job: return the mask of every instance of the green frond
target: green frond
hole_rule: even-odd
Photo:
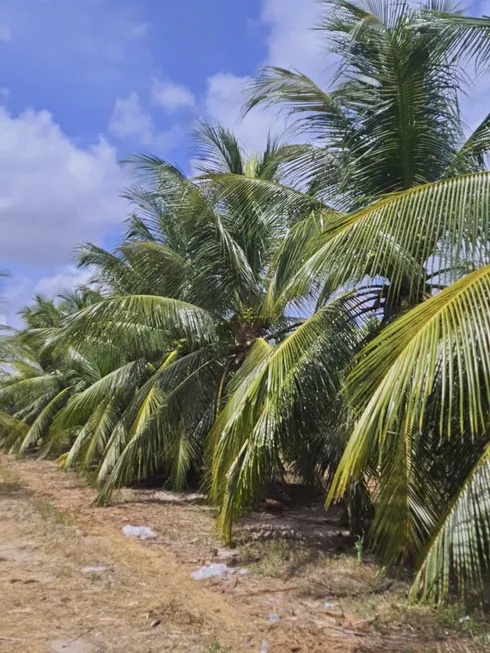
[[[427,451],[429,447],[423,437],[413,437],[413,434],[392,435],[387,443],[377,470],[377,490],[373,496],[375,507],[375,516],[370,533],[370,545],[385,565],[393,565],[403,557],[408,561],[416,560],[439,519],[441,504],[444,500],[443,490],[432,476],[430,463],[438,464],[437,455]]]
[[[323,211],[312,211],[306,218],[298,221],[290,228],[272,260],[270,270],[270,278],[263,306],[263,315],[274,319],[281,315],[288,303],[296,298],[293,281],[309,257],[311,250],[311,243],[316,241],[327,225],[329,218]],[[308,294],[312,290],[311,286],[304,289]]]
[[[422,520],[424,526],[414,534],[412,553],[417,554],[437,512],[424,493],[424,501],[419,501],[414,491],[417,486],[430,494],[430,478],[424,474],[420,458],[429,427],[442,439],[453,437],[456,431],[468,440],[486,431],[490,405],[490,358],[487,345],[488,319],[490,312],[490,266],[486,266],[468,275],[400,317],[382,331],[362,352],[348,379],[346,391],[358,419],[344,453],[331,489],[329,500],[342,496],[352,479],[359,478],[368,466],[391,464],[395,465],[396,455],[401,455],[400,461],[415,478],[406,490],[401,483],[397,484],[396,469],[386,487],[387,497],[380,503],[377,519],[385,525],[379,531],[378,540],[384,529],[386,536],[385,547],[399,553],[403,535],[398,531],[389,529],[388,520],[397,506],[397,493],[401,493],[403,501],[412,502],[412,509],[422,511],[412,522],[418,526]],[[411,463],[412,449],[417,451],[416,463]],[[422,481],[417,481],[416,474],[422,474]]]
[[[455,154],[446,172],[446,176],[449,177],[484,169],[488,167],[486,164],[490,150],[490,114],[488,114],[470,135]]]
[[[176,448],[175,443],[180,438],[179,431],[188,419],[203,412],[205,404],[209,404],[206,395],[210,388],[210,380],[203,373],[213,363],[212,359],[202,362],[202,353],[190,354],[181,359],[177,359],[177,351],[168,357],[152,377],[141,389],[126,410],[115,429],[106,449],[98,475],[99,482],[103,484],[98,499],[105,504],[115,488],[125,484],[133,477],[145,477],[167,461],[174,461],[174,471],[178,455],[191,450],[182,443]],[[189,405],[188,392],[194,395],[193,403]],[[184,461],[184,457],[179,464],[182,471]],[[197,394],[198,387],[201,391],[203,399]],[[179,473],[174,478],[180,478]]]
[[[120,414],[117,409],[118,405],[118,394],[104,398],[100,403],[93,411],[80,431],[63,460],[63,469],[80,465],[81,469],[89,470],[92,466],[102,455],[104,451],[111,434],[115,429]]]
[[[19,446],[14,448],[20,456],[30,447],[47,437],[49,429],[57,412],[65,405],[70,395],[71,389],[69,387],[62,390],[53,398],[49,402],[43,409],[36,418],[23,439],[19,442]]]
[[[463,63],[473,60],[479,70],[487,70],[490,53],[490,20],[487,16],[481,18],[463,15],[462,13],[450,13],[444,10],[438,11],[429,11],[426,15],[422,15],[422,20],[429,21],[433,31],[433,45],[438,51],[443,53],[452,52],[453,56]]]
[[[47,397],[58,392],[61,385],[61,377],[59,373],[57,374],[43,374],[35,376],[22,377],[18,378],[16,375],[12,375],[8,381],[4,383],[0,390],[0,402],[4,404],[11,402],[21,402],[25,403],[34,400],[43,396]]]
[[[129,394],[128,390],[134,390],[148,373],[146,364],[141,359],[122,366],[93,383],[85,390],[74,395],[60,414],[57,420],[57,426],[62,429],[78,425],[94,411],[101,402],[117,393],[125,392]]]
[[[213,479],[211,497],[221,504],[219,523],[221,533],[229,540],[231,536],[231,527],[237,516],[250,502],[271,475],[274,468],[279,464],[283,438],[302,438],[301,421],[308,422],[313,401],[324,407],[335,398],[339,390],[341,374],[349,362],[357,342],[355,323],[362,313],[362,301],[351,296],[344,296],[319,310],[279,344],[266,358],[267,347],[261,346],[253,352],[259,363],[236,389],[213,428],[211,438],[214,442]]]
[[[10,450],[16,441],[21,441],[25,436],[30,427],[22,420],[17,419],[8,413],[0,410],[0,446],[7,451]]]
[[[300,123],[302,128],[311,130],[313,134],[325,136],[325,132],[334,140],[338,138],[351,128],[349,120],[335,97],[324,91],[308,77],[298,72],[276,67],[265,67],[257,78],[250,83],[244,108],[245,114],[258,105],[269,106],[280,104],[291,114],[304,114]]]
[[[185,285],[188,280],[189,271],[187,262],[179,253],[174,251],[164,244],[153,241],[132,241],[122,244],[118,249],[123,255],[125,259],[137,275],[136,289],[140,289],[146,286],[149,294],[161,295],[176,298],[180,298],[185,290]]]
[[[197,306],[171,298],[148,295],[128,295],[104,300],[68,318],[64,324],[63,332],[65,337],[72,338],[75,344],[88,338],[109,337],[114,340],[121,338],[121,342],[127,341],[135,351],[147,352],[149,348],[141,338],[142,331],[150,341],[152,336],[146,329],[152,329],[166,334],[170,338],[186,338],[190,344],[205,344],[215,340],[215,325],[213,317],[209,312]]]
[[[351,477],[358,476],[372,453],[388,444],[393,433],[400,433],[402,438],[423,430],[429,401],[436,399],[434,418],[441,432],[448,437],[457,429],[464,435],[479,433],[484,429],[488,418],[488,398],[490,394],[490,359],[486,342],[486,333],[490,304],[490,266],[485,266],[460,280],[408,312],[383,330],[366,348],[349,378],[346,390],[359,417],[341,462],[332,496],[341,496]]]
[[[490,195],[490,172],[482,172],[458,177],[416,187],[409,190],[393,194],[354,213],[333,218],[315,244],[315,252],[298,273],[295,282],[299,289],[311,287],[312,282],[328,277],[332,285],[341,286],[349,282],[361,282],[365,277],[389,279],[388,296],[392,299],[402,293],[409,302],[417,302],[423,293],[430,290],[438,270],[446,270],[453,271],[471,255],[474,265],[485,264],[488,258]]]
[[[490,529],[490,445],[487,445],[483,453],[443,513],[421,557],[422,561],[411,591],[413,598],[420,597],[434,601],[442,601],[446,599],[451,590],[458,589],[461,594],[485,587],[490,569],[489,541]]]
[[[195,154],[197,166],[201,173],[205,174],[211,172],[218,173],[222,172],[241,175],[244,174],[244,158],[242,150],[235,135],[228,129],[220,125],[212,125],[205,121],[199,121],[194,130]]]

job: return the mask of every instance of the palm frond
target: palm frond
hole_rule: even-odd
[[[211,438],[214,442],[212,497],[221,504],[219,524],[222,534],[229,540],[231,536],[231,526],[240,512],[246,508],[279,463],[283,438],[301,437],[301,420],[307,421],[312,401],[320,402],[324,408],[338,393],[342,371],[349,361],[357,341],[355,323],[362,313],[363,300],[348,295],[339,298],[315,313],[267,355],[268,349],[264,344],[254,350],[258,366],[245,375],[244,382],[238,386],[215,424]]]
[[[176,353],[170,355],[151,379],[144,385],[123,415],[108,444],[98,475],[99,482],[103,484],[99,496],[99,502],[106,503],[113,490],[128,482],[133,477],[141,478],[151,473],[164,463],[170,461],[173,467],[174,480],[181,481],[183,470],[187,468],[192,447],[180,431],[186,424],[186,416],[191,417],[203,411],[204,405],[196,391],[199,386],[205,398],[210,388],[210,381],[205,375],[207,368],[213,364],[212,360],[202,362],[202,354],[189,355],[180,360],[175,360]],[[195,402],[190,406],[187,397],[192,388]]]
[[[332,219],[314,246],[315,252],[298,273],[294,283],[299,283],[299,289],[311,287],[313,281],[328,277],[333,285],[341,286],[351,281],[359,282],[368,277],[375,279],[384,278],[389,280],[388,296],[393,298],[402,291],[409,302],[418,301],[423,293],[430,290],[438,270],[458,271],[458,266],[471,255],[474,265],[486,264],[488,258],[490,199],[490,173],[484,172],[458,177],[416,187],[409,190],[393,194],[359,211]]]
[[[63,332],[65,337],[72,338],[75,343],[90,338],[97,338],[109,335],[116,341],[119,337],[130,344],[135,351],[148,352],[147,344],[141,341],[141,333],[145,334],[147,338],[152,339],[150,329],[167,334],[169,338],[185,338],[192,344],[206,344],[215,339],[215,325],[213,317],[209,312],[197,306],[176,299],[149,295],[128,295],[104,300],[79,312],[65,320]],[[158,337],[158,332],[153,336]]]
[[[195,127],[194,132],[196,164],[201,173],[207,173],[211,172],[218,173],[222,172],[241,175],[244,173],[244,159],[242,150],[235,135],[228,129],[220,125],[212,125],[205,121],[199,121]]]
[[[412,587],[412,598],[421,597],[435,601],[442,601],[446,599],[450,591],[457,588],[462,594],[484,588],[490,568],[490,559],[488,545],[490,530],[490,445],[487,445],[483,453],[462,484],[440,519],[421,557],[422,562]]]
[[[485,169],[488,155],[490,151],[490,114],[488,114],[470,135],[455,154],[447,170],[446,175],[448,177]]]
[[[136,388],[147,373],[147,366],[143,360],[137,360],[124,365],[89,385],[87,389],[74,395],[60,414],[57,420],[57,425],[61,429],[76,426],[89,416],[104,399],[109,398],[118,392],[127,391]]]
[[[68,400],[72,388],[63,388],[55,397],[53,397],[36,418],[23,439],[19,443],[18,447],[14,445],[13,449],[20,455],[25,452],[28,448],[45,439],[55,416],[60,409]]]
[[[490,357],[488,351],[488,318],[490,314],[490,266],[486,266],[466,276],[396,320],[386,328],[366,347],[349,377],[346,390],[358,419],[344,453],[328,499],[342,496],[351,480],[360,477],[369,466],[384,465],[384,461],[395,461],[397,452],[402,452],[402,465],[410,467],[415,482],[403,490],[393,474],[392,495],[382,502],[377,519],[384,521],[384,534],[392,540],[385,543],[393,555],[394,541],[402,542],[401,533],[387,529],[387,520],[396,506],[396,492],[402,492],[403,500],[416,501],[426,513],[417,515],[424,523],[424,529],[418,531],[412,552],[416,554],[435,514],[429,500],[419,502],[416,495],[410,493],[430,482],[427,477],[417,483],[416,475],[424,471],[411,463],[413,447],[418,447],[417,461],[429,427],[435,429],[441,439],[453,437],[459,432],[464,441],[485,432],[490,408]]]

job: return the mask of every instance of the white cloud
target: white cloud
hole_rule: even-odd
[[[267,56],[263,64],[298,69],[323,84],[327,67],[325,52],[319,33],[313,29],[318,23],[321,13],[320,4],[315,0],[264,0],[260,18],[260,22],[267,25],[269,29],[267,41]],[[207,92],[204,104],[204,111],[208,118],[215,120],[234,130],[247,151],[262,150],[270,130],[275,135],[285,134],[288,124],[285,115],[278,115],[277,109],[253,110],[241,121],[240,114],[242,109],[244,91],[251,78],[246,76],[240,77],[228,72],[220,72],[207,79]],[[291,143],[291,136],[286,139]]]
[[[91,279],[93,275],[93,271],[89,269],[80,269],[73,265],[66,265],[64,266],[58,266],[54,275],[42,277],[34,285],[34,294],[39,294],[48,297],[52,297],[66,290],[71,290],[81,285],[86,285]]]
[[[187,107],[193,107],[195,104],[195,96],[187,86],[178,84],[168,81],[161,81],[157,79],[153,79],[151,90],[151,95],[152,101],[155,105],[160,106],[170,111],[174,111],[180,108]]]
[[[118,98],[115,103],[114,109],[109,124],[109,130],[120,138],[135,137],[143,144],[149,144],[154,127],[151,116],[143,110],[138,94],[134,92],[124,98]]]
[[[0,242],[0,257],[3,267],[8,267],[8,261],[36,266],[61,264],[69,259],[74,245],[83,240],[100,241],[104,234],[123,219],[127,204],[119,197],[120,189],[126,185],[125,177],[118,163],[115,149],[102,139],[87,148],[76,146],[54,121],[49,112],[28,110],[15,117],[0,107],[0,223],[3,227]]]
[[[8,25],[4,23],[0,23],[0,42],[5,42],[7,43],[11,41],[11,31],[9,25]]]
[[[48,298],[52,298],[64,291],[70,291],[81,285],[86,285],[91,279],[93,271],[89,269],[80,269],[73,265],[59,265],[54,268],[54,274],[43,276],[37,281],[23,274],[14,275],[3,281],[1,289],[0,310],[1,308],[0,324],[18,328],[22,326],[22,322],[17,313],[20,308],[31,303],[34,296],[39,295]]]
[[[151,147],[153,151],[169,150],[177,144],[182,136],[178,125],[174,125],[170,130],[164,131],[158,131],[149,112],[144,110],[137,92],[133,92],[124,98],[119,98],[116,100],[113,112],[109,122],[109,131],[121,139],[126,139],[133,140],[144,146]]]
[[[275,110],[255,111],[251,112],[240,120],[243,91],[250,78],[237,76],[229,73],[219,73],[207,79],[207,91],[205,103],[205,112],[213,120],[228,128],[233,130],[240,142],[248,152],[258,151],[262,150],[270,132],[275,135],[280,134],[286,131],[287,121],[285,117],[277,118]]]
[[[261,21],[269,26],[268,49],[267,64],[288,68],[294,68],[322,83],[322,76],[327,67],[324,47],[320,32],[314,29],[318,24],[323,10],[320,3],[315,0],[264,0],[263,9],[261,15]]]

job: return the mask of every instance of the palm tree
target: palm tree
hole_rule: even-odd
[[[302,74],[269,67],[254,83],[248,107],[279,102],[300,119],[298,126],[312,131],[317,139],[295,169],[313,193],[349,211],[333,217],[310,245],[310,254],[289,284],[296,293],[315,284],[333,288],[384,283],[381,331],[359,354],[344,392],[355,424],[330,492],[330,499],[342,497],[352,481],[367,479],[377,512],[371,533],[371,544],[388,564],[405,557],[419,568],[413,593],[442,600],[455,585],[462,591],[485,583],[489,570],[489,532],[490,522],[488,414],[489,392],[488,330],[490,175],[486,170],[489,145],[489,116],[465,140],[458,102],[462,64],[468,55],[486,58],[490,22],[449,13],[451,3],[431,2],[414,11],[402,2],[367,2],[362,6],[340,0],[327,3],[331,12],[323,22],[340,62],[333,92],[327,94]],[[272,189],[254,186],[254,195],[269,199]],[[238,190],[246,186],[245,180],[228,181]]]
[[[327,91],[300,72],[274,67],[265,67],[249,88],[245,112],[256,106],[278,106],[292,117],[298,131],[306,134],[313,143],[295,165],[297,172],[323,200],[351,209],[370,202],[374,197],[480,168],[488,146],[488,117],[469,138],[465,138],[459,102],[465,83],[465,68],[470,57],[483,62],[489,51],[488,20],[467,17],[455,11],[456,4],[450,0],[427,0],[414,9],[404,0],[322,0],[326,10],[319,28],[336,63],[331,90]]]
[[[246,488],[241,485],[239,502],[233,498],[227,509],[233,516],[256,496],[258,487],[288,460],[296,462],[298,470],[305,475],[315,473],[304,446],[316,451],[315,458],[326,467],[339,456],[340,447],[322,442],[320,424],[338,430],[334,417],[342,369],[351,358],[359,338],[359,329],[348,320],[362,322],[363,305],[374,292],[352,299],[348,294],[324,301],[312,321],[282,293],[281,276],[287,279],[295,265],[295,252],[288,248],[288,235],[298,218],[297,206],[291,211],[266,209],[250,194],[246,197],[225,193],[217,180],[230,174],[266,184],[279,182],[283,166],[297,156],[298,149],[270,140],[261,156],[246,157],[230,131],[203,123],[199,129],[195,164],[201,174],[193,180],[165,161],[145,155],[131,160],[142,182],[128,193],[136,209],[128,221],[127,237],[113,253],[86,244],[80,251],[80,264],[95,266],[98,282],[109,290],[106,298],[70,316],[63,325],[61,342],[79,348],[89,341],[122,348],[130,361],[140,356],[151,370],[102,445],[97,474],[103,502],[116,487],[166,467],[175,488],[182,486],[191,467],[201,475],[211,466],[210,486],[213,499],[222,503],[228,495],[228,465],[238,457],[242,461],[241,472],[251,475]],[[247,418],[254,424],[256,411],[276,433],[275,444],[266,461],[257,457],[262,447],[247,450],[248,434],[225,416],[235,401],[253,410]],[[63,412],[64,428],[73,423],[71,414],[84,394],[93,396],[92,386],[68,404]],[[301,397],[302,374],[312,367],[307,392]],[[78,464],[76,445],[66,456],[66,464]],[[298,193],[298,201],[311,209],[316,200]],[[273,368],[280,375],[269,388],[266,371]],[[280,388],[290,387],[289,396],[277,402]],[[230,518],[223,518],[223,530],[229,535]],[[257,402],[242,393],[257,393]],[[322,357],[321,365],[313,365],[318,355]]]
[[[46,444],[47,435],[56,415],[66,404],[72,394],[92,381],[98,372],[95,363],[71,348],[61,354],[53,351],[49,346],[49,339],[72,309],[71,303],[77,301],[78,306],[83,305],[83,289],[67,295],[60,304],[37,295],[32,305],[24,307],[20,312],[26,327],[19,332],[9,328],[0,339],[0,362],[2,373],[0,379],[0,399],[2,410],[0,438],[3,447],[11,451],[22,452],[35,445]]]
[[[263,155],[246,158],[233,135],[223,128],[201,124],[195,166],[199,174],[191,180],[173,165],[146,155],[131,161],[142,181],[127,194],[135,206],[124,241],[113,253],[87,244],[79,251],[81,264],[94,266],[103,297],[50,326],[48,340],[40,349],[50,364],[67,349],[104,361],[104,374],[74,392],[50,426],[49,446],[71,445],[63,464],[95,468],[104,501],[115,487],[163,468],[178,488],[192,468],[208,481],[211,499],[220,506],[220,530],[229,540],[233,522],[279,469],[331,480],[330,500],[343,496],[354,482],[365,489],[376,509],[370,542],[388,564],[405,558],[419,569],[414,592],[441,599],[456,582],[461,590],[483,581],[489,565],[488,416],[490,370],[488,344],[490,173],[486,171],[490,139],[489,116],[467,137],[458,106],[463,64],[471,59],[484,64],[489,52],[490,21],[457,14],[447,0],[432,0],[413,10],[405,2],[328,0],[324,25],[340,66],[329,94],[300,73],[267,68],[254,84],[248,106],[279,103],[299,119],[296,125],[313,137],[307,145],[285,147],[270,140]],[[16,406],[7,406],[5,421],[19,418]],[[46,337],[46,330],[33,324],[33,338]]]

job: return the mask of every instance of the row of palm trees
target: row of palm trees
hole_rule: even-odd
[[[483,71],[490,52],[490,20],[459,14],[448,0],[429,0],[416,8],[402,0],[327,1],[321,26],[337,61],[337,73],[328,92],[300,73],[277,68],[265,68],[250,88],[245,109],[275,105],[291,114],[304,144],[289,146],[271,138],[262,154],[246,155],[234,135],[222,127],[201,122],[195,134],[197,175],[191,177],[162,159],[142,154],[130,160],[138,183],[127,194],[134,208],[119,246],[111,252],[87,243],[78,250],[79,264],[93,269],[93,283],[51,301],[38,297],[22,313],[25,329],[5,333],[0,342],[0,440],[6,451],[58,455],[61,466],[85,471],[98,485],[100,502],[108,501],[114,489],[140,478],[163,472],[173,488],[181,488],[190,480],[201,483],[219,510],[219,531],[229,541],[234,521],[259,498],[273,476],[287,473],[325,488],[329,501],[356,497],[375,509],[368,542],[386,565],[402,561],[417,569],[412,595],[442,601],[454,589],[464,594],[486,583],[490,567],[490,443],[487,426],[490,404],[490,171],[490,114],[468,137],[458,105],[470,62]]]

